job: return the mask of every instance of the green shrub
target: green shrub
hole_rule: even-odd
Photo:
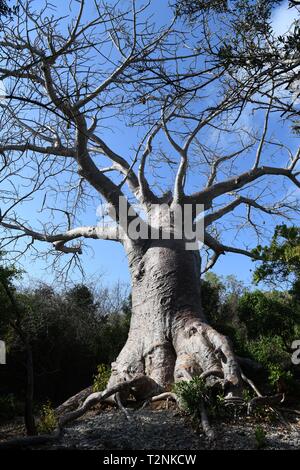
[[[174,385],[174,392],[177,396],[180,402],[183,409],[192,415],[198,414],[200,410],[200,404],[202,400],[208,399],[208,392],[204,380],[196,376],[190,381],[185,381],[179,382]]]
[[[108,366],[104,364],[100,364],[97,368],[97,374],[94,376],[93,389],[94,392],[98,392],[103,391],[106,387],[111,374],[111,370]]]
[[[174,392],[177,396],[182,409],[193,417],[197,419],[200,417],[201,407],[201,402],[203,402],[209,415],[213,417],[227,417],[231,416],[231,410],[225,406],[224,399],[224,393],[220,389],[220,387],[211,388],[206,385],[205,381],[198,376],[196,376],[190,381],[184,381],[176,383],[173,388]]]
[[[246,292],[239,298],[238,305],[238,315],[240,322],[245,323],[248,338],[254,340],[260,336],[279,336],[288,342],[293,338],[295,325],[299,322],[299,313],[291,296],[286,293],[274,291],[270,292],[263,292],[257,290],[253,292]]]
[[[259,363],[264,366],[264,367],[268,373],[268,381],[272,388],[276,388],[277,384],[282,380],[291,391],[294,383],[293,374],[290,369],[291,367],[290,353],[286,349],[286,347],[282,338],[278,336],[265,336],[255,340],[251,340],[246,343],[247,354]]]
[[[269,370],[269,381],[272,386],[276,386],[279,381],[283,379],[286,384],[291,381],[293,377],[291,372],[283,370],[279,365],[275,364],[270,364],[268,368]]]
[[[263,426],[257,426],[255,429],[255,435],[256,445],[258,449],[262,449],[263,448],[267,445],[266,440],[266,433],[262,427]]]
[[[263,336],[255,340],[248,341],[246,347],[248,351],[252,358],[261,364],[268,369],[272,364],[276,364],[282,368],[284,368],[290,365],[290,353],[286,351],[285,345],[281,336]]]
[[[249,402],[256,396],[252,389],[251,390],[247,388],[243,389],[243,399],[245,403],[247,403]]]
[[[50,402],[48,402],[42,406],[40,420],[38,424],[38,432],[42,434],[48,434],[52,432],[53,432],[57,425],[57,419],[55,415],[55,412]]]

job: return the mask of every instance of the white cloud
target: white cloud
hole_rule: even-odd
[[[299,12],[297,8],[289,8],[289,2],[290,1],[286,0],[274,10],[271,23],[272,23],[273,30],[276,36],[282,35],[288,32],[295,20],[299,19]]]

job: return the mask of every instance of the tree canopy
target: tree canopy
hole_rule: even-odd
[[[162,21],[152,2],[140,8],[139,2],[110,3],[96,2],[92,15],[87,11],[85,2],[72,2],[68,20],[49,2],[39,10],[34,2],[20,3],[12,23],[4,24],[0,44],[2,66],[0,76],[6,88],[6,99],[1,101],[1,178],[3,190],[1,204],[2,247],[10,246],[10,252],[17,257],[45,241],[53,245],[51,253],[61,262],[61,253],[69,255],[70,262],[78,263],[85,239],[124,240],[124,229],[119,213],[119,198],[124,196],[130,218],[143,225],[134,205],[137,201],[148,215],[152,204],[168,204],[172,213],[177,205],[190,204],[196,217],[199,205],[206,210],[204,243],[211,256],[207,269],[225,252],[240,253],[250,257],[256,256],[248,243],[235,243],[234,231],[247,233],[242,240],[263,236],[262,216],[279,217],[292,220],[298,209],[298,201],[290,187],[300,187],[297,166],[300,155],[298,148],[276,138],[277,113],[294,118],[297,111],[290,94],[281,94],[282,86],[293,81],[297,68],[296,43],[288,33],[283,42],[273,34],[270,24],[270,10],[278,2],[263,2],[233,1],[234,7],[225,7],[225,2],[211,2],[208,9],[201,4],[201,12],[192,26],[184,24],[182,15],[188,13],[180,5],[166,6],[166,19]],[[95,208],[103,201],[107,202],[116,224],[87,224],[86,207]],[[122,147],[120,138],[111,136],[108,129],[121,128],[132,139]],[[251,114],[254,120],[250,127],[243,121]],[[222,240],[222,233],[232,234],[231,238]],[[288,58],[282,62],[282,53]]]

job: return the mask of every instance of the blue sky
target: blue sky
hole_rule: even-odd
[[[125,252],[120,244],[107,241],[88,241],[89,247],[82,258],[82,263],[87,281],[98,282],[100,278],[105,284],[113,284],[119,281],[129,283],[129,276]],[[228,254],[220,259],[214,269],[217,274],[224,275],[234,274],[239,279],[248,284],[251,283],[251,270],[254,266],[253,262],[247,258],[239,255]],[[42,280],[48,282],[55,280],[55,274],[50,266],[51,258],[47,262],[43,259],[33,259],[28,256],[21,261],[27,273],[24,277],[25,283],[30,283],[36,280]],[[286,31],[295,18],[296,9],[288,9],[288,0],[275,9],[273,17],[273,27],[278,35]],[[116,123],[114,133],[107,133],[106,137],[116,151],[124,152],[125,148],[128,153],[132,145],[133,134],[131,130],[122,128]],[[273,122],[273,131],[278,139],[282,139],[295,149],[297,144],[297,140],[288,127],[281,123]],[[258,120],[252,116],[250,110],[244,117],[246,124],[253,129],[261,127],[263,120],[263,116]],[[96,207],[90,207],[84,216],[85,223],[95,224],[97,220]],[[31,205],[24,206],[23,211],[24,217],[30,218],[31,213],[38,208],[40,202],[37,198]],[[72,280],[80,282],[81,278],[79,273],[73,273]],[[166,12],[162,2],[158,2],[160,14]],[[45,244],[37,243],[37,248],[46,249]],[[197,180],[192,177],[191,184],[197,186]],[[230,241],[231,235],[229,230],[225,237]],[[245,235],[241,242],[247,243]],[[52,1],[55,5],[58,1]]]

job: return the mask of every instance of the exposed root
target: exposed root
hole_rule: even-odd
[[[139,376],[127,382],[119,383],[102,392],[90,393],[81,406],[77,409],[69,412],[63,415],[59,418],[57,427],[53,433],[49,435],[44,435],[29,437],[19,438],[0,443],[0,449],[29,447],[44,444],[58,440],[65,425],[84,415],[91,407],[99,403],[107,402],[113,395],[115,398],[115,402],[124,413],[129,420],[130,418],[129,414],[123,405],[121,399],[121,394],[128,396],[131,394],[141,399],[146,400],[151,398],[151,392],[144,387],[146,383],[152,387],[152,391],[159,389],[159,387],[153,387],[153,381],[151,378],[144,376]],[[68,400],[57,409],[61,410],[74,405],[75,400],[78,400],[78,395],[82,399],[86,392],[87,389]]]
[[[178,399],[175,393],[169,392],[165,392],[158,395],[154,396],[149,399],[145,400],[141,407],[137,409],[140,411],[142,410],[151,403],[159,401],[167,400],[165,401],[171,400],[176,402],[177,403],[178,403]]]
[[[288,413],[293,414],[300,416],[300,410],[298,410],[287,408],[281,408],[281,411]]]
[[[143,410],[150,404],[151,400],[147,399],[148,400],[145,400],[142,404],[137,410],[137,411],[141,411]]]
[[[263,406],[268,406],[277,416],[282,423],[287,427],[294,427],[290,423],[289,424],[282,414],[278,409],[273,406],[284,402],[285,398],[285,394],[279,394],[272,396],[263,396],[253,382],[243,374],[242,375],[243,380],[250,385],[250,387],[254,390],[257,395],[257,397],[253,399],[249,402],[247,411],[248,415],[252,413],[255,408]]]
[[[247,376],[242,373],[241,375],[244,382],[248,384],[254,391],[258,397],[262,397],[263,396],[258,389],[252,380],[250,380]]]
[[[76,408],[82,404],[87,397],[93,393],[93,386],[90,386],[73,396],[68,399],[63,403],[56,408],[55,411],[56,415],[61,415],[66,412]]]
[[[83,415],[94,405],[102,402],[108,398],[114,395],[118,394],[119,398],[121,393],[128,396],[135,393],[138,388],[139,383],[144,384],[145,376],[139,376],[127,382],[123,382],[111,387],[103,392],[97,392],[90,395],[78,409],[67,414],[62,417],[59,421],[60,428],[61,427]]]
[[[176,394],[171,392],[165,392],[161,394],[156,396],[152,397],[150,401],[153,402],[170,399],[176,402],[178,401]]]
[[[266,406],[273,407],[273,406],[283,402],[285,397],[284,398],[284,394],[275,394],[277,395],[269,396],[262,396],[256,397],[251,400],[248,405],[248,414],[251,414],[254,410],[255,409],[259,407]]]
[[[278,410],[274,410],[271,406],[281,403],[283,403],[285,399],[285,395],[283,394],[278,394],[271,396],[263,396],[261,393],[252,381],[243,374],[242,373],[242,377],[245,382],[253,389],[257,396],[257,397],[252,399],[248,404],[248,414],[251,414],[255,408],[265,406],[269,406],[274,411],[278,413]]]
[[[201,401],[200,410],[200,414],[202,427],[205,434],[207,436],[210,441],[214,441],[216,437],[215,438],[215,433],[209,422],[208,416],[203,401]]]
[[[203,372],[200,376],[201,379],[205,379],[212,376],[214,377],[218,377],[222,379],[224,378],[224,374],[222,370],[218,369],[210,369],[212,370],[207,370]]]
[[[201,424],[204,432],[210,441],[214,441],[215,439],[215,433],[212,427],[209,422],[208,416],[203,401],[201,401],[200,408],[200,412]],[[171,399],[171,400],[176,402],[180,408],[180,402],[179,404],[178,398],[175,393],[170,392],[166,392],[151,398],[150,402],[154,402],[163,400],[167,400]]]
[[[208,379],[208,384],[213,386],[216,383],[222,383],[225,394],[225,398],[228,404],[237,404],[242,403],[242,381],[240,368],[237,360],[233,352],[232,346],[228,338],[220,334],[214,329],[191,314],[191,312],[188,312],[184,315],[180,314],[174,328],[174,345],[177,357],[174,374],[175,381],[188,380],[194,376],[197,375],[204,379]]]
[[[122,401],[120,396],[120,392],[117,392],[115,395],[115,400],[119,408],[125,415],[128,421],[132,421],[130,420],[132,419],[127,409],[123,406]]]
[[[174,381],[191,380],[196,375],[205,380],[208,387],[222,386],[225,394],[225,405],[231,404],[237,406],[244,404],[241,392],[243,379],[255,392],[257,397],[250,401],[248,408],[249,413],[257,407],[266,405],[271,406],[281,402],[283,398],[282,394],[271,397],[264,397],[257,388],[254,383],[243,374],[233,353],[229,340],[204,323],[197,320],[185,321],[184,327],[179,322],[179,329],[175,330],[174,345],[176,352],[177,358],[174,370]],[[122,374],[118,368],[110,381],[107,389],[102,392],[94,392],[91,386],[72,397],[71,397],[55,410],[58,417],[58,424],[53,434],[22,438],[0,443],[0,448],[27,447],[49,443],[58,439],[64,426],[85,414],[90,408],[99,403],[109,403],[117,406],[125,415],[128,420],[132,419],[125,405],[132,395],[138,403],[142,403],[141,410],[150,403],[162,400],[174,400],[180,409],[182,407],[180,401],[176,395],[150,377],[141,373],[137,373],[132,377],[132,371],[125,370]],[[200,415],[203,431],[211,441],[215,440],[215,433],[209,422],[203,399],[200,404]]]

